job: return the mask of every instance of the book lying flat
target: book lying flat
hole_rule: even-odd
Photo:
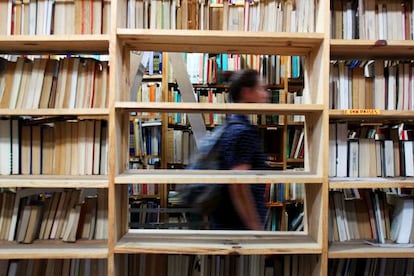
[[[380,243],[376,241],[373,241],[365,240],[364,243],[374,246],[379,247],[397,248],[407,248],[414,247],[414,244],[412,243],[396,243],[392,241],[385,241],[385,243]]]

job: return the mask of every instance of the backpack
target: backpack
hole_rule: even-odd
[[[198,183],[196,184],[180,184],[177,189],[178,206],[194,208],[199,214],[208,215],[217,208],[224,195],[223,191],[224,187],[220,184],[215,184],[207,183],[209,184]],[[220,169],[219,150],[220,139],[229,125],[238,124],[244,124],[246,123],[237,118],[232,118],[226,121],[226,123],[217,127],[207,136],[203,139],[199,148],[198,153],[193,156],[187,169],[210,170],[215,170]]]

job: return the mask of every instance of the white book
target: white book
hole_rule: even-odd
[[[395,110],[396,108],[397,88],[397,66],[396,64],[392,64],[388,66],[388,91],[387,98],[388,96],[387,106],[387,110]]]
[[[329,165],[328,176],[331,177],[335,177],[336,175],[336,164],[337,156],[336,137],[336,128],[337,124],[335,123],[330,123],[329,126],[329,159]]]
[[[337,149],[336,170],[336,176],[339,177],[346,177],[347,175],[348,150],[347,137],[348,128],[348,124],[346,123],[339,123],[337,124],[336,145]]]
[[[384,140],[384,165],[384,176],[387,177],[391,177],[395,176],[394,167],[395,169],[394,160],[394,148],[393,141],[391,140]]]
[[[38,4],[37,6],[37,1],[30,1],[29,6],[29,35],[34,35],[36,34],[37,18],[37,10]]]
[[[404,158],[405,166],[405,176],[414,176],[414,141],[403,141]]]
[[[351,177],[359,177],[359,145],[357,140],[350,140],[348,143],[349,156],[348,161],[348,176]]]
[[[47,21],[48,11],[47,0],[37,0],[36,3],[37,3],[36,18],[36,34],[39,35],[44,35],[48,34],[45,32],[45,26]]]
[[[349,104],[349,83],[348,70],[344,62],[342,62],[342,61],[338,63],[339,73],[339,82],[338,99],[338,103],[337,108],[340,109],[348,109],[350,105]]]
[[[96,122],[95,120],[94,140],[93,155],[93,173],[94,175],[98,175],[100,171],[101,155],[101,147],[104,146],[100,144],[102,143],[101,136],[101,121],[97,120]]]
[[[11,125],[11,173],[14,174],[19,174],[19,158],[20,154],[19,129],[19,121],[13,119],[10,121]],[[1,151],[0,154],[2,154]]]
[[[20,86],[23,73],[23,70],[25,62],[25,58],[23,57],[18,57],[13,77],[13,82],[12,82],[10,99],[9,104],[9,108],[16,108],[16,106],[19,94],[21,91]]]
[[[412,226],[413,228],[414,212],[414,201],[412,198],[408,198],[403,200],[403,204],[401,218],[402,223],[397,236],[396,239],[396,243],[402,243],[404,244],[409,243],[410,239],[411,231]]]
[[[176,13],[177,5],[176,0],[172,0],[171,2],[170,13],[170,17],[169,15],[170,21],[170,28],[171,30],[175,30],[177,28],[176,25]]]
[[[47,35],[51,34],[52,28],[52,18],[54,17],[53,12],[54,8],[54,4],[55,0],[46,0],[46,21],[44,25],[44,34]]]
[[[127,19],[127,28],[132,28],[132,29],[136,28],[135,21],[136,14],[136,10],[135,6],[137,1],[135,0],[128,0],[127,6],[128,4]]]

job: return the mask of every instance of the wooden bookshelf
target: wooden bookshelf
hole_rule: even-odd
[[[255,32],[238,32],[216,31],[178,30],[173,31],[169,30],[148,30],[126,29],[117,29],[117,37],[123,41],[126,47],[136,50],[161,51],[170,52],[193,52],[196,48],[198,52],[217,53],[228,52],[233,53],[266,54],[295,55],[306,55],[318,48],[323,41],[324,33],[277,33]],[[239,43],[243,40],[243,44]]]
[[[397,59],[401,58],[406,59],[414,54],[414,42],[411,40],[365,40],[361,39],[355,40],[332,39],[330,42],[330,50],[332,59],[339,59],[343,58],[348,59],[358,59],[356,58],[365,59],[382,58]]]
[[[246,114],[250,113],[261,114],[269,114],[274,113],[283,115],[290,114],[298,114],[302,115],[319,114],[323,111],[323,105],[315,104],[303,104],[299,105],[285,104],[257,104],[253,105],[249,104],[221,104],[199,103],[157,103],[153,102],[151,103],[125,102],[115,102],[115,108],[122,112],[146,112],[154,110],[161,112],[175,112],[196,113],[205,112],[220,113],[220,112],[227,113],[235,113]]]
[[[343,121],[349,121],[372,122],[386,122],[395,121],[410,120],[414,119],[414,113],[409,110],[400,110],[402,111],[394,110],[378,110],[360,109],[362,110],[355,109],[355,114],[347,114],[348,112],[352,112],[352,108],[351,110],[329,110],[329,117],[336,120]],[[366,114],[362,113],[366,112]]]
[[[83,259],[106,259],[108,256],[108,249],[106,241],[97,241],[89,242],[91,241],[72,243],[67,243],[51,241],[39,241],[31,244],[18,244],[11,242],[0,242],[1,247],[0,252],[0,259],[58,259],[56,258],[74,259],[78,258]]]
[[[214,255],[245,254],[257,255],[270,254],[280,255],[313,254],[321,257],[316,266],[312,265],[313,275],[326,275],[327,269],[325,211],[328,205],[326,196],[327,180],[325,170],[328,118],[327,101],[329,45],[327,38],[329,22],[327,3],[317,3],[315,14],[315,32],[303,33],[285,32],[281,33],[261,32],[185,30],[128,29],[125,16],[121,16],[127,6],[127,1],[119,1],[113,13],[116,17],[116,38],[111,67],[111,84],[114,94],[113,109],[110,114],[110,150],[109,217],[115,227],[109,229],[109,245],[113,251],[109,263],[109,272],[121,271],[128,254],[210,254]],[[129,116],[130,112],[181,113],[220,113],[298,115],[304,115],[307,123],[299,125],[304,127],[306,134],[306,157],[294,165],[304,166],[304,171],[251,171],[247,172],[231,171],[189,171],[173,169],[135,170],[126,169],[129,156],[127,152],[129,132]],[[169,52],[251,54],[263,54],[287,56],[296,55],[305,57],[304,72],[303,77],[296,87],[303,88],[303,83],[307,84],[303,104],[215,104],[193,103],[138,103],[129,101],[129,90],[132,84],[129,71],[130,51],[154,51]],[[304,207],[306,211],[304,231],[296,232],[240,231],[224,231],[159,229],[147,230],[128,229],[128,184],[156,183],[162,186],[184,183],[205,183],[305,183],[305,192]],[[283,79],[281,88],[287,91],[289,80]],[[286,167],[286,157],[281,161],[282,167]]]
[[[335,189],[358,188],[390,188],[394,187],[397,188],[414,188],[414,177],[396,177],[384,178],[380,177],[374,178],[337,178],[331,178],[329,185],[330,189]]]
[[[153,172],[146,170],[131,170],[115,177],[115,183],[119,184],[140,183],[194,183],[247,183],[270,183],[274,182],[287,183],[297,182],[302,183],[321,183],[323,178],[313,173],[299,171],[295,172],[286,171],[282,172],[274,171],[255,171],[251,170],[247,172],[245,171],[222,171],[196,170],[192,171],[188,170],[158,170],[158,169]]]
[[[35,35],[37,36],[29,35],[17,35],[15,36],[0,36],[0,53],[15,54],[27,53],[42,54],[60,54],[71,53],[94,54],[108,54],[110,37],[109,35]]]
[[[37,188],[41,187],[46,188],[69,188],[67,187],[76,188],[108,188],[108,176],[101,175],[91,176],[78,176],[46,175],[13,175],[9,176],[0,176],[0,188],[11,188],[15,187],[28,188]]]
[[[223,231],[205,231],[201,230],[195,231],[188,230],[172,231],[168,231],[159,230],[156,232],[149,230],[131,230],[121,238],[115,248],[115,253],[124,254],[139,252],[148,253],[187,254],[211,254],[216,255],[239,254],[249,254],[253,255],[262,254],[320,254],[322,249],[320,245],[307,236],[302,234],[286,233],[272,234],[253,231],[246,235],[245,231]]]
[[[319,262],[313,269],[315,275],[328,275],[328,259],[357,258],[414,258],[413,248],[392,248],[376,247],[359,242],[328,243],[328,225],[329,189],[366,188],[401,188],[414,189],[414,180],[410,178],[328,178],[328,137],[329,121],[367,123],[413,122],[413,110],[380,110],[378,114],[348,114],[343,110],[329,110],[329,59],[411,59],[414,53],[414,41],[408,40],[352,39],[330,39],[330,29],[332,25],[329,8],[330,4],[327,0],[319,1],[315,13],[315,32],[305,33],[284,32],[274,33],[266,32],[130,29],[126,28],[126,14],[128,0],[112,1],[109,34],[99,35],[0,35],[0,53],[7,55],[53,55],[102,54],[107,55],[110,62],[109,108],[73,109],[0,109],[0,115],[7,118],[24,117],[67,117],[77,119],[107,119],[109,127],[109,174],[105,176],[37,175],[0,175],[0,188],[8,188],[98,188],[108,190],[108,240],[102,241],[68,243],[47,241],[38,241],[27,245],[14,242],[0,242],[0,259],[59,259],[86,258],[106,259],[108,263],[108,275],[119,275],[118,269],[124,267],[126,254],[215,254],[290,255],[313,254],[318,256]],[[305,115],[306,146],[307,154],[304,159],[296,160],[286,158],[280,163],[304,164],[305,170],[301,172],[284,171],[248,172],[189,172],[181,170],[167,170],[139,171],[127,169],[128,156],[129,112],[171,112],[194,113],[206,112],[271,114],[288,115]],[[298,55],[307,57],[303,79],[291,87],[300,89],[305,82],[305,104],[266,104],[246,105],[242,104],[136,103],[129,101],[130,76],[129,51],[196,52],[225,53]],[[128,230],[128,183],[157,183],[161,185],[200,182],[208,183],[249,183],[276,182],[287,183],[298,182],[305,183],[306,193],[304,203],[307,214],[306,221],[307,227],[303,233],[223,232],[206,231],[200,232],[169,230]],[[163,77],[156,75],[154,80],[159,80]],[[221,9],[221,4],[213,7]]]
[[[109,184],[109,175],[74,175],[58,174],[54,175],[42,174],[18,174],[13,171],[14,175],[0,174],[0,188],[3,194],[13,195],[15,202],[9,202],[1,206],[11,211],[10,217],[3,217],[5,210],[1,211],[3,221],[10,220],[8,224],[2,223],[2,234],[6,233],[0,242],[0,257],[2,261],[8,260],[49,259],[98,259],[107,261],[109,253],[108,242],[108,237],[105,233],[107,226],[107,207],[101,207],[95,217],[98,230],[91,235],[92,240],[84,239],[80,241],[78,236],[76,242],[63,242],[61,237],[42,239],[38,234],[32,243],[27,244],[19,243],[12,229],[17,233],[18,225],[17,217],[22,215],[22,209],[18,205],[26,206],[30,202],[25,200],[30,197],[37,204],[45,204],[49,194],[61,193],[65,190],[68,207],[69,205],[69,190],[79,192],[79,200],[81,199],[80,192],[85,192],[85,197],[95,197],[99,194],[100,202],[97,206],[102,204],[107,206],[107,195]],[[5,60],[14,62],[13,55],[24,56],[30,59],[40,58],[44,60],[58,56],[62,58],[72,55],[80,55],[84,57],[94,58],[98,55],[103,55],[104,60],[108,59],[110,40],[110,35],[0,35],[0,52]],[[31,143],[40,143],[31,149],[31,155],[38,154],[29,162],[41,166],[53,167],[53,163],[45,160],[39,161],[41,154],[49,153],[57,147],[55,143],[58,138],[51,132],[42,132],[41,127],[52,129],[62,121],[79,121],[88,119],[109,121],[110,108],[36,108],[30,109],[14,108],[0,108],[0,114],[4,121],[17,122],[16,126],[23,128],[23,124],[31,124],[30,128],[38,130],[39,137],[20,135],[18,146],[21,147],[23,137]],[[107,165],[96,162],[91,167],[107,170]],[[103,134],[104,125],[99,122],[99,133]],[[28,77],[32,81],[35,70],[33,69]],[[40,140],[50,144],[42,148]],[[62,139],[58,142],[69,144],[67,139]],[[61,154],[60,158],[67,160],[68,156]],[[73,202],[76,202],[76,193],[73,194]],[[109,136],[105,132],[100,138]],[[58,213],[58,204],[54,210]],[[57,222],[51,217],[51,223]],[[58,75],[53,75],[55,82]],[[62,198],[61,211],[63,208],[63,200]],[[18,92],[20,93],[24,90],[20,88]],[[20,132],[13,132],[12,136]],[[70,155],[75,153],[66,151]],[[9,139],[3,139],[3,143]],[[47,214],[45,208],[43,214]],[[94,148],[96,154],[98,149]]]
[[[382,80],[382,72],[392,72],[389,65],[384,65],[384,70],[381,70],[379,61],[388,60],[400,65],[412,59],[414,44],[411,34],[414,26],[410,23],[406,25],[406,32],[400,32],[400,27],[394,31],[388,27],[404,24],[396,18],[395,22],[389,17],[392,4],[384,2],[383,6],[374,0],[366,1],[363,7],[353,6],[363,13],[359,18],[355,17],[355,26],[359,26],[358,31],[344,33],[339,28],[344,23],[346,8],[340,7],[341,1],[334,0],[331,7],[332,23],[332,30],[331,34],[335,39],[329,39],[330,55],[331,62],[358,60],[366,62],[372,61],[376,68],[375,73],[368,75],[362,75],[361,82],[370,79],[379,86],[372,91],[381,90],[386,90],[390,97],[385,99],[385,108],[375,109],[375,100],[380,99],[378,106],[382,105],[382,98],[373,99],[372,109],[329,110],[329,120],[333,123],[338,122],[348,124],[350,131],[354,127],[361,129],[378,129],[381,135],[381,128],[390,132],[385,133],[384,139],[380,134],[376,139],[381,142],[383,140],[392,140],[393,146],[393,162],[399,162],[397,166],[393,167],[396,177],[329,177],[328,191],[349,191],[351,195],[354,190],[361,189],[380,192],[397,191],[404,195],[412,194],[414,186],[414,177],[399,176],[405,174],[403,166],[404,159],[402,147],[404,139],[400,136],[394,137],[390,134],[392,126],[403,125],[411,131],[414,114],[411,107],[406,108],[402,103],[407,104],[402,100],[400,88],[399,105],[393,106],[392,98],[393,94],[392,78],[393,74],[385,74]],[[414,248],[409,244],[397,244],[392,241],[388,241],[381,246],[367,244],[362,240],[352,240],[343,242],[335,241],[327,245],[328,257],[330,262],[334,259],[373,259],[377,258],[386,259],[406,259],[409,263],[414,257]],[[385,239],[389,238],[394,217],[399,215],[392,213],[384,216],[391,221],[386,227]],[[396,77],[399,88],[406,81],[402,69]],[[399,13],[397,17],[412,16],[411,10],[409,14],[404,12]],[[413,94],[412,88],[404,89],[411,98]],[[383,89],[379,89],[383,79],[388,85]],[[361,98],[355,99],[352,104],[361,105]],[[335,240],[336,230],[332,229],[333,233],[329,233],[331,238]],[[330,269],[332,274],[343,272],[335,271],[334,264]],[[377,212],[379,208],[368,206],[369,210]],[[369,96],[364,103],[366,106],[373,97]],[[331,208],[341,208],[333,201]],[[371,19],[376,22],[375,26],[369,25]],[[383,222],[379,219],[374,219],[377,225]],[[370,89],[360,91],[369,95]],[[359,88],[353,87],[351,92],[358,91]],[[381,166],[381,174],[384,169],[384,165],[376,163]],[[395,268],[388,273],[398,273]],[[400,5],[404,6],[404,3],[399,3],[395,7]],[[382,95],[374,94],[374,97],[379,97]],[[392,208],[391,205],[383,208]],[[345,218],[349,213],[344,213]],[[392,194],[386,196],[391,198]],[[353,211],[349,211],[351,216]]]
[[[70,116],[78,118],[91,118],[98,119],[103,118],[107,119],[109,115],[109,109],[105,108],[78,108],[74,109],[64,108],[49,108],[45,109],[40,108],[38,109],[0,109],[0,113],[4,116],[24,116],[43,117],[47,118],[48,117],[57,117],[55,116],[69,117]]]
[[[375,246],[367,244],[362,241],[352,241],[348,242],[338,243],[333,243],[329,245],[329,252],[328,254],[329,258],[333,258],[337,259],[344,258],[414,258],[414,247],[385,247]]]

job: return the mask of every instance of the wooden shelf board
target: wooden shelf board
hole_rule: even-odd
[[[41,109],[0,109],[0,115],[3,116],[62,116],[84,116],[86,117],[105,116],[105,117],[109,116],[109,108],[78,108],[74,109],[64,108],[43,108]]]
[[[329,110],[329,115],[330,119],[334,119],[348,121],[376,121],[381,122],[385,120],[399,120],[403,119],[405,120],[409,119],[414,120],[414,112],[411,110],[399,110],[401,111],[393,110],[379,110],[380,114],[368,114],[364,115],[364,114],[351,115],[345,114],[345,110]]]
[[[0,35],[0,53],[15,54],[33,53],[40,54],[64,54],[68,53],[101,54],[108,54],[109,50],[109,45],[110,35],[16,35],[10,36]]]
[[[250,113],[255,114],[278,114],[287,115],[291,114],[300,115],[322,113],[324,108],[323,105],[315,104],[302,104],[298,105],[288,104],[272,104],[268,103],[262,104],[236,103],[210,104],[212,103],[183,103],[155,102],[150,104],[139,102],[115,102],[115,108],[130,112],[171,112],[196,113],[205,112],[228,113],[237,113],[246,114]]]
[[[411,59],[414,54],[414,41],[410,40],[387,41],[383,40],[354,40],[332,39],[330,42],[330,49],[331,59],[337,59],[341,58],[356,59],[384,58],[389,58],[387,59],[396,58],[407,58]]]
[[[323,33],[287,33],[253,32],[221,31],[181,30],[155,30],[133,29],[117,29],[117,36],[126,47],[132,50],[147,51],[182,52],[228,53],[263,54],[298,55],[306,55],[316,48],[320,46],[324,38]]]
[[[244,231],[218,231],[196,230],[129,230],[130,231],[118,241],[113,252],[122,254],[135,253],[151,253],[174,254],[213,254],[217,255],[240,254],[321,254],[323,247],[306,235],[298,232],[279,232],[249,231],[249,234]]]
[[[157,80],[162,80],[162,74],[155,74],[151,75],[145,75],[143,76],[143,80],[144,82],[151,81],[155,81],[153,80],[159,81]]]
[[[155,170],[130,170],[115,177],[115,183],[118,184],[145,183],[160,183],[164,184],[175,183],[249,183],[291,183],[295,182],[302,183],[323,183],[323,177],[312,174],[312,173],[300,171],[263,171],[251,170],[247,171],[231,170],[222,170],[218,171],[212,170],[175,170],[157,169]]]
[[[399,188],[397,187],[404,188],[414,188],[414,177],[402,178],[403,177],[385,178],[380,177],[376,178],[375,177],[371,178],[350,178],[344,177],[346,178],[329,178],[329,188],[334,189],[334,188],[338,189],[349,188],[393,188],[391,187]]]
[[[108,176],[102,175],[87,176],[55,175],[11,175],[7,176],[0,176],[0,187],[4,188],[8,187],[9,188],[19,187],[24,188],[37,188],[41,187],[52,188],[108,188]]]
[[[337,242],[333,243],[329,246],[328,253],[328,258],[334,259],[345,258],[414,258],[414,247],[406,248],[396,248],[386,247],[388,248],[374,246],[367,244],[365,244],[361,241],[353,241],[349,242],[345,242],[341,243]]]
[[[61,241],[36,241],[31,244],[21,244],[14,242],[0,242],[0,259],[102,259],[108,257],[108,249],[106,241],[102,240],[103,241],[91,241],[71,243],[65,243]]]

